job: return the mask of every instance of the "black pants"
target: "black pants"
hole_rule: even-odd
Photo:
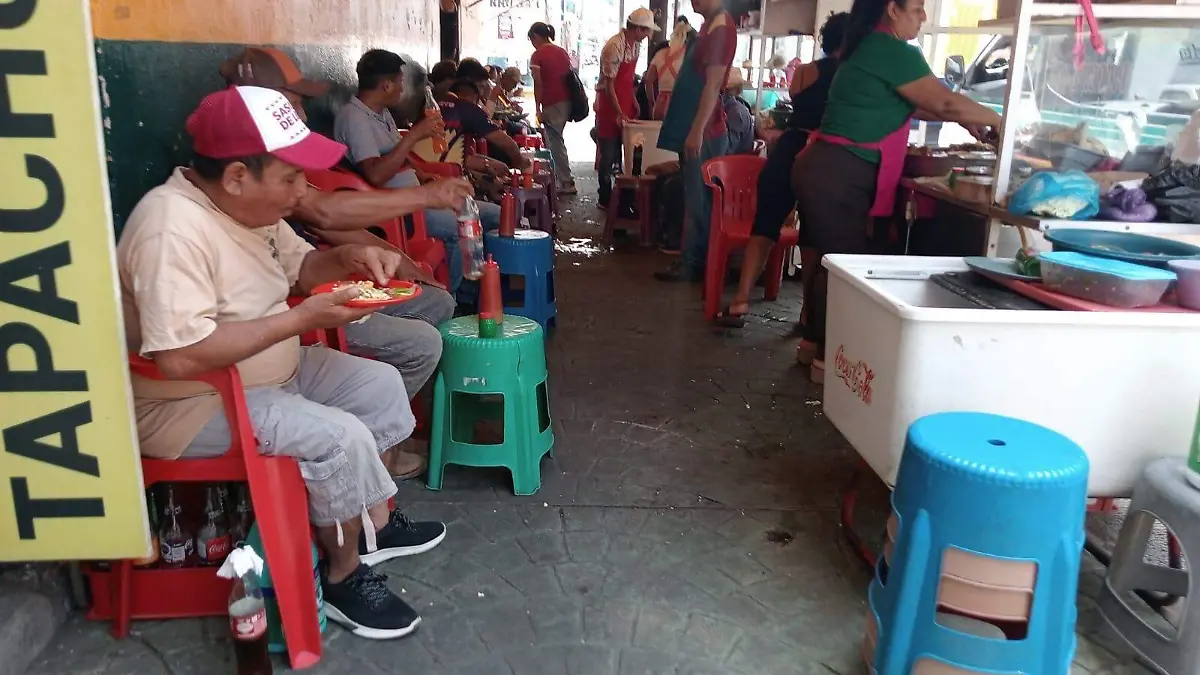
[[[657,176],[654,193],[658,218],[662,225],[661,230],[661,243],[664,248],[672,250],[681,250],[685,207],[682,174],[678,171]]]
[[[804,148],[808,138],[808,131],[796,129],[789,129],[779,139],[769,153],[757,185],[758,200],[751,233],[777,241],[785,220],[797,203],[791,179],[793,166],[796,158]]]
[[[602,206],[608,206],[612,190],[613,174],[620,171],[622,159],[622,147],[621,138],[607,139],[599,138],[597,142],[599,153],[598,177],[599,183],[599,201]]]
[[[886,220],[873,218],[869,214],[874,201],[878,166],[854,154],[845,147],[817,141],[796,160],[792,177],[805,246],[816,249],[818,262],[825,254],[883,254],[889,252],[886,243]],[[804,330],[805,339],[815,343],[823,355],[825,349],[827,302],[827,274],[823,267],[818,267],[809,297],[804,298],[808,308]]]

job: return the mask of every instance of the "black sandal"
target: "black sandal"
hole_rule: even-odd
[[[717,314],[713,321],[713,325],[724,328],[742,328],[745,324],[745,314],[734,314],[731,310],[731,306],[727,306]]]

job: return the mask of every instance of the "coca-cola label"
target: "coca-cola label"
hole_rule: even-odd
[[[263,608],[250,615],[230,617],[232,637],[240,641],[253,641],[263,636],[267,630],[266,610]]]
[[[162,561],[167,564],[181,564],[185,562],[190,551],[192,542],[189,539],[181,542],[169,542],[164,540],[160,545],[160,550]]]
[[[198,545],[198,555],[200,559],[206,562],[214,563],[222,561],[230,553],[232,544],[230,535],[226,534],[204,540],[199,540]]]
[[[482,228],[479,219],[462,219],[458,221],[459,229],[459,237],[462,239],[476,239],[482,237]]]

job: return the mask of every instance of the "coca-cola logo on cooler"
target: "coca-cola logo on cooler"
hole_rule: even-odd
[[[864,360],[852,361],[846,357],[844,345],[838,345],[835,356],[835,368],[838,376],[851,391],[861,400],[870,406],[872,395],[872,389],[871,384],[874,378],[874,373]]]

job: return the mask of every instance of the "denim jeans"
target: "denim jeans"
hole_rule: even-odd
[[[367,317],[363,322],[350,324],[345,327],[345,334],[351,353],[390,364],[399,371],[410,397],[417,394],[436,370],[442,351],[442,340],[437,326],[453,317],[456,304],[450,294],[436,287],[424,286],[421,295],[407,302],[389,306]]]
[[[543,131],[548,148],[551,152],[555,178],[559,186],[573,183],[573,179],[563,133],[570,113],[570,102],[560,102],[560,103],[544,108],[542,115]]]
[[[450,210],[425,210],[426,229],[430,237],[440,240],[445,247],[449,271],[449,290],[453,295],[457,292],[463,280],[463,267],[462,254],[459,248],[457,214]],[[485,232],[497,229],[500,223],[500,206],[493,203],[478,201],[481,225]]]
[[[681,160],[681,171],[683,178],[684,199],[686,207],[684,244],[685,248],[682,255],[682,263],[688,272],[703,273],[706,263],[711,223],[712,193],[705,183],[702,172],[703,164],[709,160],[727,154],[729,140],[727,135],[722,135],[716,138],[704,140],[698,160]]]
[[[599,191],[598,196],[600,205],[608,207],[612,191],[613,173],[620,171],[622,159],[622,142],[620,138],[610,139],[599,138],[597,142],[599,153],[599,164],[598,169]]]
[[[309,495],[310,520],[314,526],[331,526],[365,516],[365,510],[385,501],[396,493],[395,483],[378,455],[411,436],[415,423],[403,382],[392,366],[321,347],[303,347],[296,376],[284,385],[248,389],[245,394],[250,420],[262,454],[296,457]],[[219,412],[200,432],[185,451],[183,458],[215,457],[228,451],[231,441],[227,417]]]

